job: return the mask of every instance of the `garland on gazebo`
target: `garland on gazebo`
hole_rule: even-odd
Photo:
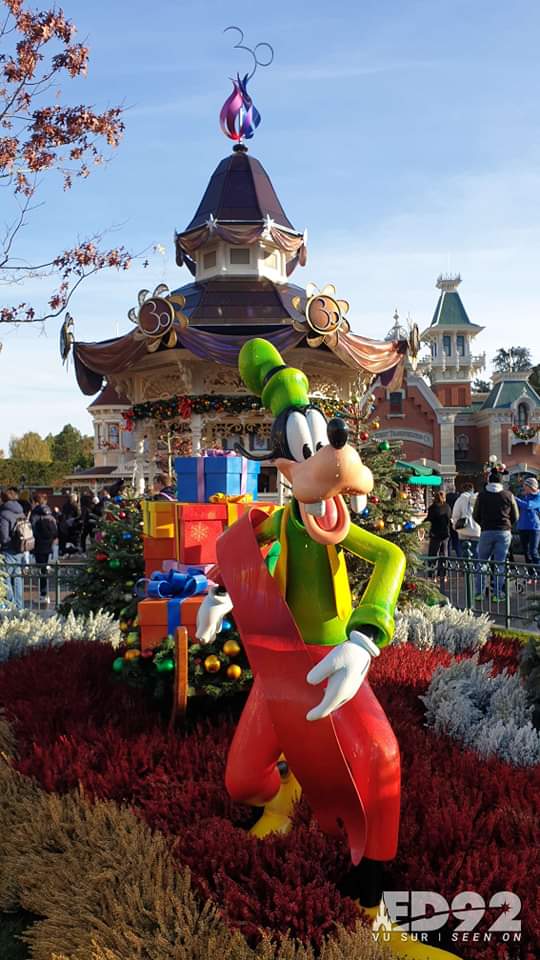
[[[177,420],[189,420],[193,414],[215,413],[238,414],[256,411],[262,413],[264,410],[258,397],[249,395],[236,396],[216,394],[203,394],[201,395],[176,395],[169,398],[135,404],[129,409],[123,412],[127,431],[132,431],[135,423],[144,420],[162,421]],[[313,402],[328,416],[341,415],[347,419],[356,420],[358,416],[358,404],[347,403],[335,398],[322,398],[314,397]]]

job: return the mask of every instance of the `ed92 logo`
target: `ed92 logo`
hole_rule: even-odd
[[[521,931],[521,921],[519,917],[521,909],[521,901],[518,895],[509,891],[499,891],[493,894],[487,904],[483,896],[479,892],[469,890],[458,893],[449,904],[445,897],[433,891],[385,891],[383,897],[389,917],[406,932],[419,933],[439,930],[445,925],[451,915],[461,922],[453,929],[453,934],[466,933],[475,930],[487,911],[491,917],[496,910],[500,911],[487,930],[488,933],[513,933]],[[384,922],[380,927],[384,930]]]

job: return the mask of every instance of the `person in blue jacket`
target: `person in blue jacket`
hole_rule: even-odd
[[[522,488],[523,496],[515,498],[520,512],[517,528],[526,562],[536,565],[540,564],[539,548],[540,544],[540,493],[538,481],[535,477],[525,477]]]

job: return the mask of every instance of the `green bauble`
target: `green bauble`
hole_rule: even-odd
[[[120,560],[117,558],[113,558],[108,561],[108,566],[112,569],[116,569],[120,568]]]
[[[378,450],[381,452],[385,452],[390,450],[390,445],[388,441],[384,440],[378,444]]]
[[[113,671],[119,673],[122,671],[124,662],[122,657],[117,657],[113,662],[112,667]]]
[[[174,670],[174,660],[171,658],[167,658],[159,660],[155,664],[156,670],[159,672],[168,672]]]

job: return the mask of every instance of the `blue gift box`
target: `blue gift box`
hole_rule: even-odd
[[[197,457],[175,457],[175,470],[177,478],[177,499],[181,502],[207,502],[212,495],[222,493],[231,496],[250,494],[255,502],[258,496],[258,475],[260,471],[260,464],[243,457],[222,453]]]

